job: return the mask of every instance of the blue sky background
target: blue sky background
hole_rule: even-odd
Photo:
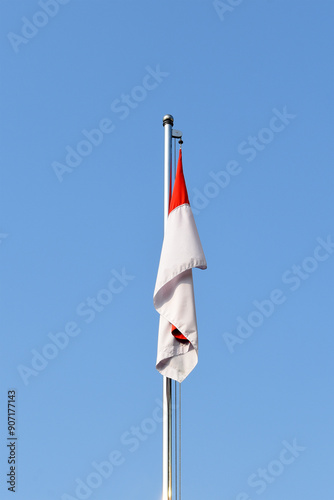
[[[1,0],[1,225],[0,229],[1,289],[0,497],[5,500],[13,497],[7,489],[7,390],[16,389],[17,431],[16,500],[131,499],[158,499],[161,494],[161,428],[159,407],[163,379],[155,369],[158,321],[152,299],[163,236],[163,114],[171,113],[184,138],[183,163],[189,194],[208,264],[208,271],[194,271],[200,349],[198,366],[183,384],[183,498],[220,500],[333,500],[333,302],[334,238],[333,215],[333,74],[332,61],[334,6],[330,0],[318,2],[304,0],[196,2],[78,1]],[[93,464],[114,460],[102,479]],[[56,347],[52,336],[65,331],[73,336],[58,335],[64,348]],[[66,155],[73,150],[82,153],[66,165]],[[102,127],[88,142],[82,131],[90,131]],[[86,301],[100,299],[96,312]],[[95,486],[78,489],[78,480]],[[111,281],[112,293],[103,292]]]

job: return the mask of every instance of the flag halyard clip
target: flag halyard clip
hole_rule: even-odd
[[[182,138],[182,132],[178,130],[172,129],[172,138],[177,139],[179,139],[178,144],[179,142],[180,148],[181,150],[182,148],[183,141]]]

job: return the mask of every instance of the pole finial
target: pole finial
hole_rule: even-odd
[[[163,126],[165,126],[167,124],[171,124],[173,127],[174,121],[174,119],[172,115],[171,115],[168,114],[163,117]]]

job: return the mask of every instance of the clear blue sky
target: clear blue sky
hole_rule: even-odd
[[[332,0],[231,1],[153,2],[94,0],[0,0],[1,109],[1,223],[0,232],[1,288],[0,497],[4,500],[14,498],[8,487],[7,391],[16,389],[16,500],[129,500],[161,499],[161,435],[160,410],[162,378],[155,368],[158,321],[152,298],[163,236],[163,114],[170,113],[184,136],[183,157],[185,178],[209,269],[194,272],[199,335],[199,364],[183,384],[183,498],[219,500],[333,500],[333,281],[334,259],[333,192],[333,32],[334,8]]]

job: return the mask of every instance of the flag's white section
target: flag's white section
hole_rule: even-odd
[[[154,294],[154,305],[160,316],[157,360],[156,367],[162,375],[173,379],[182,382],[197,364],[198,356],[198,338],[192,274],[192,268],[197,267],[203,269],[207,267],[206,261],[193,216],[190,206],[186,203],[177,207],[169,214],[165,234]],[[175,339],[171,332],[171,323],[190,341],[186,345]]]

